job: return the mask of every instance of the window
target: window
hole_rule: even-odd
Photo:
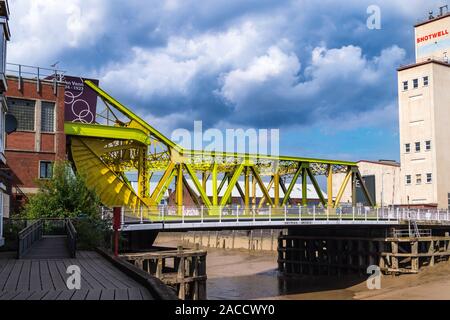
[[[428,86],[429,82],[429,78],[430,77],[427,76],[423,77],[423,84],[424,86]]]
[[[406,184],[409,185],[411,184],[411,175],[406,175]]]
[[[49,161],[41,161],[40,163],[40,167],[39,178],[42,179],[51,179],[52,177],[53,163]]]
[[[411,145],[408,143],[406,144],[405,145],[405,151],[406,153],[410,153],[411,149]]]
[[[404,81],[403,84],[403,90],[406,91],[408,90],[408,81]]]
[[[422,182],[422,175],[420,174],[416,174],[416,184],[421,184]]]
[[[18,124],[17,130],[22,131],[35,131],[35,101],[31,100],[18,99],[8,98],[7,101],[9,112],[14,115],[17,120]]]
[[[426,177],[427,175],[427,183],[432,183],[432,174],[431,173],[427,173]]]
[[[55,118],[55,105],[54,103],[46,102],[42,102],[41,113],[41,131],[44,132],[54,132]]]
[[[427,141],[425,142],[426,144],[426,150],[429,151],[431,150],[431,141]]]
[[[418,88],[419,84],[418,79],[413,79],[413,88],[416,89]]]
[[[420,142],[416,142],[415,145],[415,150],[416,152],[420,152],[421,150],[421,143]]]

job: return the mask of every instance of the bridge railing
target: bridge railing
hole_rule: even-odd
[[[71,258],[76,258],[77,244],[77,236],[78,238],[77,232],[73,224],[71,219],[65,219],[65,225],[67,237],[67,244],[69,252]]]
[[[336,208],[330,209],[320,206],[295,206],[265,207],[259,208],[255,206],[251,207],[234,206],[212,207],[208,208],[204,206],[171,206],[164,205],[153,208],[151,211],[141,210],[137,212],[126,208],[122,209],[122,224],[149,223],[201,223],[203,224],[211,222],[216,223],[233,222],[237,223],[242,222],[264,222],[321,221],[338,222],[342,221],[349,222],[368,222],[373,223],[380,222],[385,223],[387,222],[398,223],[402,221],[412,221],[436,223],[450,223],[450,215],[448,210],[427,210],[400,208],[377,208],[344,206]],[[107,216],[109,211],[102,209],[102,215]]]
[[[17,259],[21,259],[28,251],[32,247],[34,243],[42,239],[43,233],[43,224],[42,220],[36,220],[19,232],[18,236]]]

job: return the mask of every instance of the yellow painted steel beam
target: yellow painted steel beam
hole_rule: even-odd
[[[171,162],[166,169],[163,175],[159,181],[156,187],[151,196],[151,198],[154,202],[158,203],[160,202],[156,201],[160,194],[162,190],[164,185],[167,181],[171,175],[173,170],[175,169],[175,164]]]
[[[212,183],[213,199],[212,204],[213,206],[217,206],[218,204],[218,198],[217,179],[217,173],[218,173],[217,169],[218,167],[216,163],[213,164],[212,173]]]
[[[158,195],[155,200],[156,202],[156,204],[160,204],[165,193],[174,179],[176,175],[176,170],[175,167],[164,182]]]
[[[263,182],[253,166],[250,167],[250,168],[254,177],[255,177],[260,188],[263,193],[264,197],[268,202],[271,205],[273,205],[273,202],[268,191],[265,187]],[[272,181],[273,183],[273,178]],[[270,190],[270,187],[269,188]]]
[[[85,80],[85,84],[97,93],[97,94],[114,107],[120,112],[131,120],[134,120],[147,130],[162,142],[168,146],[173,148],[178,151],[180,151],[183,149],[178,145],[176,144],[150,125],[145,121],[134,113],[111,96],[99,87],[89,80]]]
[[[328,208],[332,208],[333,206],[333,169],[332,165],[330,165],[328,166],[327,183],[327,195],[328,199],[327,204]]]
[[[260,200],[260,202],[258,206],[259,210],[264,204],[266,200],[268,204],[269,203],[270,197],[270,195],[268,199],[264,193],[263,192],[263,196]],[[269,192],[273,185],[274,182],[273,175],[267,187],[267,191]],[[257,183],[258,183],[258,178],[255,178]]]
[[[323,159],[313,158],[308,158],[285,156],[277,156],[254,154],[233,153],[227,152],[206,151],[192,150],[183,150],[182,154],[187,156],[190,155],[194,155],[212,157],[240,158],[257,163],[257,160],[273,160],[286,161],[307,163],[328,164],[347,166],[357,166],[356,162]]]
[[[256,185],[258,184],[263,193],[260,206],[266,201],[274,206],[285,205],[289,202],[291,191],[280,180],[282,176],[296,174],[296,181],[302,173],[302,204],[307,206],[307,176],[309,176],[323,204],[323,196],[314,175],[317,169],[323,174],[328,165],[328,207],[337,206],[333,201],[332,182],[334,173],[340,172],[346,167],[354,173],[347,172],[346,178],[336,200],[340,201],[350,178],[352,178],[352,196],[355,200],[355,183],[360,180],[367,200],[372,203],[358,170],[357,163],[345,161],[295,157],[187,150],[170,140],[165,136],[89,80],[85,83],[104,101],[111,113],[117,112],[129,119],[129,123],[123,123],[116,119],[114,127],[94,124],[65,123],[65,133],[88,144],[92,155],[81,146],[72,150],[77,158],[75,162],[81,171],[91,173],[90,185],[94,184],[105,201],[123,201],[123,205],[129,205],[134,209],[158,203],[175,176],[178,175],[176,186],[176,204],[181,207],[183,203],[183,173],[184,167],[190,175],[205,205],[214,206],[231,201],[231,192],[238,182],[237,170],[248,167],[245,172],[245,191],[238,187],[246,207],[250,206],[250,170],[253,177],[253,204],[256,204]],[[138,170],[138,192],[135,194],[125,176],[126,171]],[[271,172],[278,161],[284,162],[271,181],[267,190],[261,178]],[[154,190],[150,190],[149,180],[152,172],[165,172]],[[213,183],[213,196],[211,202],[206,193],[206,184],[209,176],[211,172]],[[228,184],[225,195],[219,202],[219,195],[227,180]],[[226,173],[217,189],[217,179],[219,172]],[[270,196],[269,191],[273,184],[275,186],[274,201]],[[94,176],[101,180],[92,179],[101,162],[101,171]],[[302,163],[302,170],[296,171],[296,163]],[[285,195],[281,203],[280,194],[280,186]],[[198,172],[202,172],[202,178],[197,177]]]
[[[282,206],[285,206],[295,186],[300,175],[302,171],[302,166],[303,165],[299,164],[299,167],[294,175],[292,180],[285,194],[282,204]]]
[[[217,190],[217,192],[220,196],[220,193],[223,187],[227,181],[228,179],[228,175],[230,174],[226,173],[225,173],[219,186]]]
[[[227,184],[228,187],[231,183],[231,182],[233,175],[229,174],[228,175],[228,179],[227,177],[228,182],[228,186]],[[227,203],[229,205],[232,205],[232,197],[230,193],[230,197],[229,195]]]
[[[237,189],[240,196],[243,202],[244,201],[245,203],[245,193],[242,189],[239,183],[239,181],[237,181],[237,183],[235,185],[236,189]],[[231,197],[230,197],[231,199],[233,198]]]
[[[176,197],[178,209],[178,214],[182,215],[183,197],[183,167],[182,163],[179,163],[177,166],[177,173],[176,192]]]
[[[340,188],[335,201],[334,208],[336,208],[339,204],[345,191],[345,190],[352,175],[352,171],[350,167],[349,167],[348,171]]]
[[[246,167],[245,170],[245,175],[244,180],[245,178],[244,185],[244,204],[245,208],[249,208],[250,206],[250,171],[248,167]]]
[[[326,202],[321,189],[313,173],[310,168],[307,168],[306,170],[311,181],[321,202],[321,203],[324,207],[326,206]]]
[[[351,188],[352,192],[351,196],[352,204],[353,207],[356,207],[357,203],[356,194],[356,187],[357,181],[356,174],[353,169],[352,171],[351,182]]]
[[[203,172],[202,175],[202,186],[203,190],[205,190],[206,192],[207,186],[207,182],[211,174],[209,173]]]
[[[302,177],[302,206],[307,206],[308,204],[307,191],[307,165],[309,164],[302,163],[302,167],[301,171]]]
[[[279,185],[280,183],[280,187],[283,192],[284,195],[288,194],[287,193],[287,189],[285,185],[284,180],[280,178]],[[291,204],[291,200],[289,197],[286,204]],[[283,200],[281,201],[284,201],[284,197]]]
[[[256,188],[257,184],[256,180],[252,175],[252,205],[255,206],[256,206]]]
[[[147,148],[145,147],[139,149],[138,175],[138,193],[140,197],[144,198],[148,198],[149,196],[149,173],[147,169]]]
[[[73,136],[85,137],[100,138],[108,139],[125,140],[130,140],[139,142],[145,145],[150,145],[151,140],[147,134],[138,129],[118,127],[113,127],[95,124],[83,124],[79,123],[65,122],[64,125],[64,131],[66,135]]]
[[[280,189],[280,177],[278,173],[279,172],[275,172],[274,176],[274,205],[275,207],[279,207],[280,201],[279,191]]]
[[[185,163],[184,165],[186,168],[189,175],[194,183],[195,186],[200,195],[201,198],[204,204],[209,208],[212,206],[211,202],[206,193],[206,190],[203,189],[201,184],[197,177],[196,173],[195,172],[189,164]]]
[[[232,190],[236,184],[245,166],[243,165],[245,164],[240,164],[236,170],[231,178],[224,195],[221,200],[220,204],[221,206],[225,206],[230,198],[232,191]]]

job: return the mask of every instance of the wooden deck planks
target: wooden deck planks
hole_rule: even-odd
[[[59,296],[55,299],[57,300],[71,300],[72,296],[75,294],[75,290],[63,290]]]
[[[80,258],[75,261],[73,260],[65,261],[66,263],[70,262],[71,265],[76,265],[80,267],[80,270],[82,278],[82,283],[83,283],[89,287],[89,289],[98,289],[107,288],[108,286],[105,282],[102,275],[97,273],[91,268],[86,266],[84,259]]]
[[[95,252],[80,252],[77,259],[49,259],[27,260],[2,259],[0,271],[0,300],[116,300],[148,300],[152,298],[147,289],[117,269],[108,261]],[[68,265],[76,265],[80,267],[82,279],[81,284],[81,290],[69,290],[66,286],[66,279],[70,276],[66,272]]]
[[[33,301],[37,300],[41,300],[51,291],[41,291],[37,292],[34,292],[31,296],[27,298],[27,300],[31,300]],[[55,292],[54,290],[53,292]]]
[[[20,292],[18,292],[14,291],[16,292],[7,292],[3,295],[0,298],[0,300],[4,301],[9,300],[15,299],[13,298],[20,294]]]
[[[95,290],[89,290],[87,296],[86,295],[85,300],[100,300],[101,294],[102,294],[102,290],[98,290],[99,289]]]
[[[40,275],[40,266],[39,261],[33,261],[35,260],[31,261],[31,270],[30,277],[29,290],[34,291],[42,291]]]
[[[23,265],[21,274],[17,284],[17,288],[22,288],[30,290],[29,289],[30,278],[31,268],[31,261],[27,261],[29,260],[23,262]]]
[[[104,289],[106,290],[102,290],[100,299],[103,300],[114,300],[115,296],[115,290],[113,289]]]
[[[129,300],[142,300],[143,298],[141,294],[140,288],[129,288],[128,291]]]
[[[85,300],[87,296],[89,291],[87,290],[83,290],[83,289],[81,290],[74,290],[74,293],[72,297],[71,296],[71,300]]]
[[[14,267],[16,261],[14,260],[8,260],[8,262],[7,264],[0,274],[0,290],[4,292],[5,286]]]
[[[91,272],[96,275],[96,279],[102,281],[102,285],[107,289],[113,289],[126,288],[122,281],[104,270],[104,264],[110,262],[105,261],[105,263],[99,263],[100,256],[95,258],[96,259],[88,258],[80,259],[81,265],[89,272]],[[126,278],[123,275],[122,278]],[[119,272],[121,271],[116,270]]]
[[[17,260],[13,267],[5,284],[3,290],[9,292],[15,292],[17,288],[18,280],[19,282],[20,273],[22,272],[23,264],[22,262],[18,261]]]
[[[51,291],[46,294],[46,295],[41,298],[41,300],[57,300],[57,299],[62,292],[64,292],[64,290],[58,290],[56,291]]]
[[[113,279],[115,280],[116,286],[120,284],[119,288],[131,288],[135,286],[135,281],[127,277],[123,277],[123,273],[122,273],[118,270],[110,263],[106,261],[105,262],[107,263],[104,263],[98,264],[99,269],[102,273],[103,272]],[[94,252],[85,252],[86,258],[87,256],[87,261],[94,261],[97,259],[102,259],[99,255]]]
[[[54,287],[52,278],[51,278],[48,266],[48,261],[44,260],[41,260],[40,262],[39,260],[40,272],[41,286],[43,291],[46,291],[55,290],[55,287]]]
[[[69,259],[65,259],[61,261],[64,266],[64,271],[63,276],[66,280],[70,276],[67,272],[68,267],[74,265],[80,267],[81,279],[81,283],[85,290],[86,289],[91,289],[96,288],[96,286],[91,284],[90,279],[91,281],[91,279],[88,273],[84,272],[84,271],[81,267],[79,261],[75,262],[69,260]]]
[[[123,288],[124,289],[116,289],[115,292],[115,300],[129,300],[128,290]]]
[[[64,290],[67,288],[66,285],[66,281],[60,273],[58,267],[57,269],[56,261],[52,260],[48,260],[48,264],[50,275],[52,279],[53,284],[56,290]]]

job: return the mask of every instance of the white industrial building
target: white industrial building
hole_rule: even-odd
[[[450,205],[450,124],[450,66],[448,58],[450,51],[450,14],[443,12],[441,7],[441,13],[435,17],[431,13],[429,19],[415,25],[415,43],[416,59],[415,63],[398,68],[399,129],[400,133],[400,166],[385,161],[377,162],[360,161],[359,166],[363,176],[375,176],[375,198],[378,206],[398,205],[416,207],[448,209]],[[342,201],[350,201],[350,191],[348,189]],[[343,178],[335,179],[336,189]]]

